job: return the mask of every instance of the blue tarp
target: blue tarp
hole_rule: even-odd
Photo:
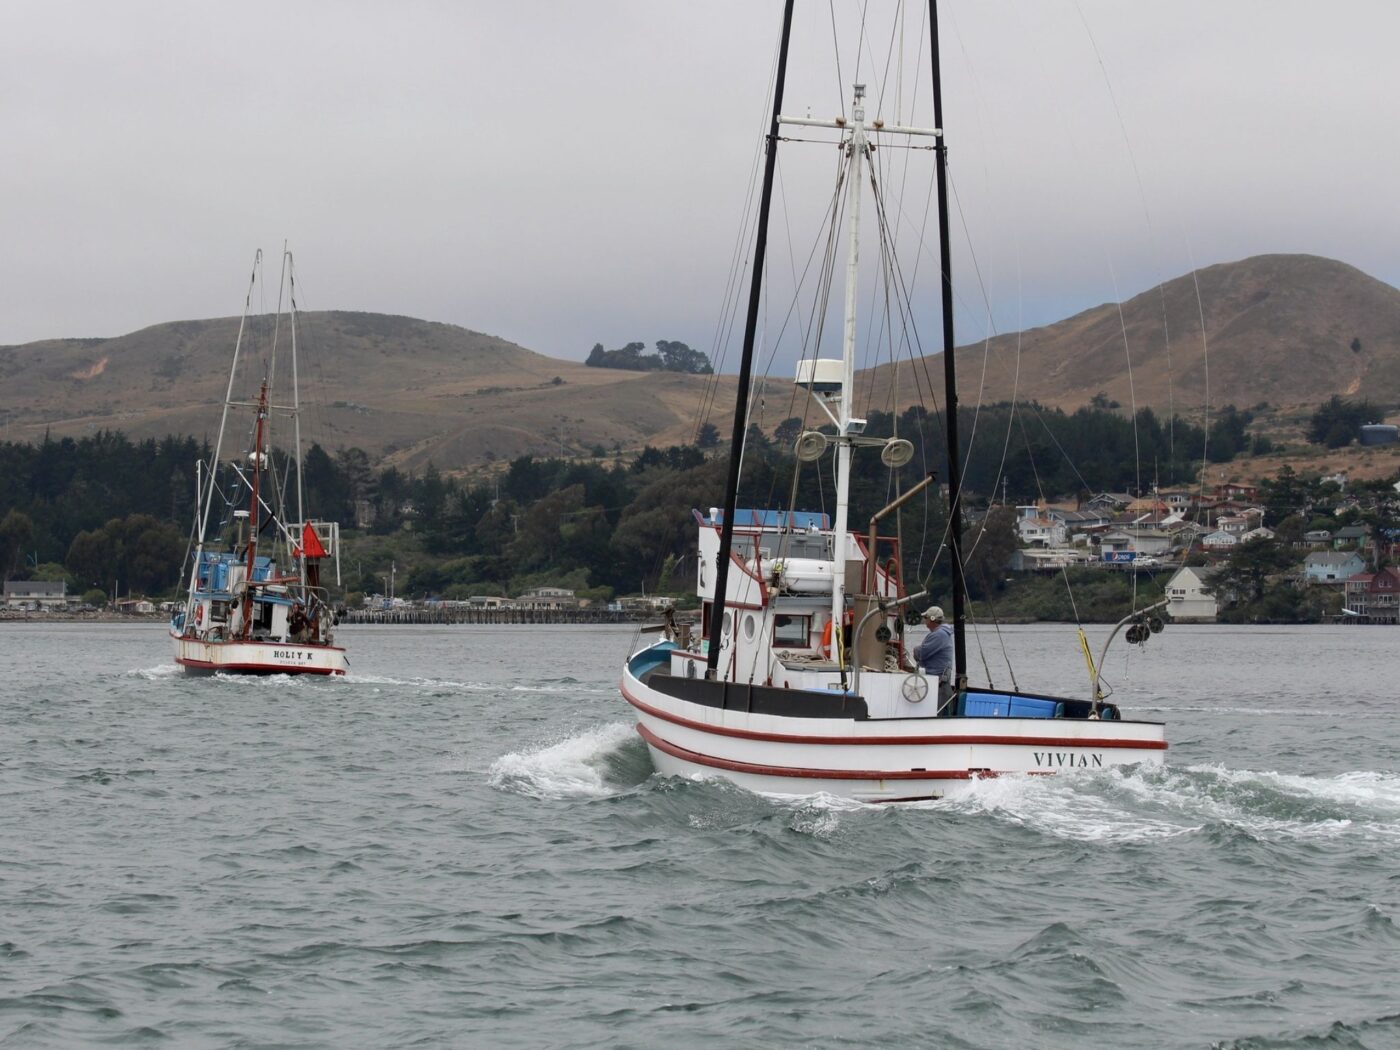
[[[830,528],[829,518],[825,513],[802,511],[789,512],[776,510],[736,508],[734,522],[736,527],[748,527],[808,529],[813,528],[823,529]],[[704,520],[713,526],[723,522],[723,511],[713,507],[713,517]]]

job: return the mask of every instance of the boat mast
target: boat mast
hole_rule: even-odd
[[[946,161],[946,137],[944,133],[937,8],[937,0],[929,0],[932,84],[935,126],[939,131],[935,153],[941,278],[946,422],[949,498],[949,527],[952,579],[955,672],[958,690],[965,688],[967,677],[965,625],[965,584],[962,553],[961,460],[958,432],[953,299]]]
[[[253,587],[257,542],[261,527],[260,502],[261,471],[264,463],[265,425],[269,413],[268,382],[264,380],[259,393],[255,431],[254,448],[251,457],[252,476],[249,506],[249,535],[246,550],[246,574],[244,579],[242,636],[246,640],[251,634],[254,616]]]
[[[753,353],[760,301],[778,140],[779,115],[783,97],[794,0],[785,0],[784,12],[770,126],[766,141],[766,157],[753,260],[750,293],[736,395],[736,404],[719,549],[716,561],[715,589],[708,632],[707,679],[715,678],[720,653],[727,587],[733,539],[733,529],[742,452],[747,428],[747,416]]]
[[[847,147],[847,184],[848,248],[842,358],[843,369],[838,415],[836,506],[833,536],[832,617],[833,656],[840,662],[844,651],[845,574],[849,501],[856,323],[860,209],[863,162],[869,147],[865,125],[864,84],[855,84],[853,91],[852,117]],[[868,556],[874,557],[873,548]]]
[[[296,473],[297,521],[303,530],[305,524],[300,423],[299,382],[297,352],[297,311],[295,293],[295,275],[292,254],[284,248],[285,259],[289,285],[291,336],[292,402],[291,408],[294,431],[294,469]],[[307,584],[306,560],[304,548],[297,564],[303,593]],[[304,537],[299,534],[295,543],[304,544]]]
[[[211,463],[208,491],[201,513],[198,506],[199,528],[187,598],[186,612],[188,616],[192,609],[198,584],[199,569],[202,559],[210,513],[218,490],[216,484],[223,440],[230,408],[232,404],[233,389],[237,373],[240,350],[251,302],[251,294],[256,284],[262,260],[262,251],[257,249],[242,314],[240,320],[218,434]]]

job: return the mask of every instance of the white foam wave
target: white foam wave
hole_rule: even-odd
[[[1327,839],[1349,834],[1400,836],[1400,775],[1365,771],[1322,777],[1228,769],[1221,766],[1195,766],[1183,768],[1142,767],[1060,777],[1007,776],[971,782],[941,805],[957,811],[982,814],[1059,837],[1081,841],[1132,842],[1186,835],[1209,825],[1228,825],[1261,837],[1295,839]]]
[[[452,689],[483,692],[497,690],[499,686],[483,682],[463,682],[451,680],[422,677],[400,678],[390,676],[352,672],[343,677],[350,684],[382,685],[436,689]]]
[[[615,687],[609,688],[594,688],[571,684],[563,685],[539,685],[518,684],[510,686],[510,691],[546,694],[579,695],[617,695],[618,691]]]
[[[1400,774],[1374,771],[1351,771],[1331,776],[1314,777],[1268,771],[1233,770],[1217,765],[1189,766],[1187,772],[1211,775],[1242,789],[1262,787],[1304,801],[1317,801],[1355,810],[1357,816],[1387,820],[1400,819]]]
[[[567,684],[505,684],[497,682],[461,681],[423,677],[400,678],[391,676],[365,673],[357,673],[352,671],[342,679],[351,684],[392,686],[431,690],[457,690],[471,692],[495,693],[504,691],[546,694],[577,695],[615,695],[616,689],[603,689]]]
[[[1286,715],[1293,717],[1322,717],[1335,718],[1334,712],[1315,708],[1286,708],[1256,707],[1209,704],[1203,705],[1156,705],[1131,703],[1123,705],[1125,712],[1176,713],[1238,714],[1267,716]]]
[[[508,753],[495,760],[488,772],[488,780],[494,787],[536,797],[560,799],[605,797],[616,793],[618,789],[606,781],[603,769],[603,759],[633,736],[634,728],[630,723],[614,723],[591,729],[557,742],[529,751]]]
[[[1118,803],[1107,794],[1086,789],[1085,781],[1104,781],[1114,773],[1069,777],[1038,777],[1011,775],[971,781],[940,803],[926,803],[959,812],[990,815],[1010,823],[1069,840],[1123,843],[1162,839],[1191,833],[1201,826],[1181,814],[1148,815]]]
[[[129,670],[126,674],[130,677],[153,681],[166,679],[181,676],[183,671],[180,665],[173,663],[163,664],[147,668],[142,668]]]
[[[233,687],[257,691],[286,689],[323,688],[330,684],[344,680],[340,676],[324,675],[284,674],[280,673],[252,675],[221,672],[217,672],[210,676],[210,680],[224,687]]]

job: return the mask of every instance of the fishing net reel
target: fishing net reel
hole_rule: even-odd
[[[1164,628],[1164,621],[1158,616],[1144,613],[1127,626],[1124,636],[1128,643],[1133,644],[1144,645],[1152,635],[1161,633]]]

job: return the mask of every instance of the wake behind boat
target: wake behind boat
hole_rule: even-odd
[[[668,622],[663,639],[638,651],[625,664],[621,685],[657,768],[664,773],[723,777],[753,790],[791,794],[825,792],[868,802],[940,798],[962,781],[1008,773],[1045,774],[1162,761],[1167,745],[1163,723],[1127,720],[1105,698],[1085,641],[1092,688],[1082,699],[968,685],[966,645],[966,607],[946,171],[936,27],[932,39],[934,128],[918,128],[866,117],[864,86],[855,84],[849,115],[829,121],[781,116],[793,3],[787,0],[780,47],[724,508],[698,515],[698,594],[703,607],[699,636]],[[929,475],[874,515],[864,533],[849,528],[851,475],[857,450],[879,448],[884,465],[894,472],[912,460],[914,448],[904,439],[866,438],[866,421],[855,415],[855,341],[861,195],[872,187],[883,255],[897,240],[884,225],[885,203],[874,147],[918,137],[935,143],[940,246],[950,521],[946,543],[952,560],[954,666],[944,682],[925,675],[914,664],[905,637],[905,611],[927,595],[905,591],[898,537],[878,534],[881,520],[935,480]],[[809,429],[797,439],[797,460],[816,463],[835,447],[835,516],[796,509],[736,509],[740,462],[748,425],[750,380],[776,153],[782,124],[836,130],[845,165],[838,182],[848,228],[844,333],[841,359],[808,358],[799,363],[796,383],[829,423],[825,431]],[[1124,620],[1130,640],[1143,640],[1161,626],[1151,606]],[[936,26],[936,3],[930,0],[930,22]],[[886,288],[902,283],[887,275]]]
[[[273,398],[279,327],[275,327],[265,371],[252,401],[234,399],[253,288],[259,279],[262,255],[258,253],[237,337],[218,437],[209,463],[199,462],[196,536],[185,604],[173,617],[170,630],[177,664],[187,671],[208,673],[345,675],[348,664],[344,648],[334,645],[334,613],[322,580],[322,562],[334,558],[337,585],[339,581],[339,525],[311,520],[304,518],[297,361],[295,283],[290,252],[284,252],[283,267],[290,293],[291,399],[280,405]],[[228,492],[220,485],[222,453],[232,411],[241,411],[251,422],[245,454],[228,466]],[[275,414],[291,420],[294,451],[280,471],[274,461],[271,420]],[[286,494],[289,483],[294,483],[295,517],[289,517]]]

